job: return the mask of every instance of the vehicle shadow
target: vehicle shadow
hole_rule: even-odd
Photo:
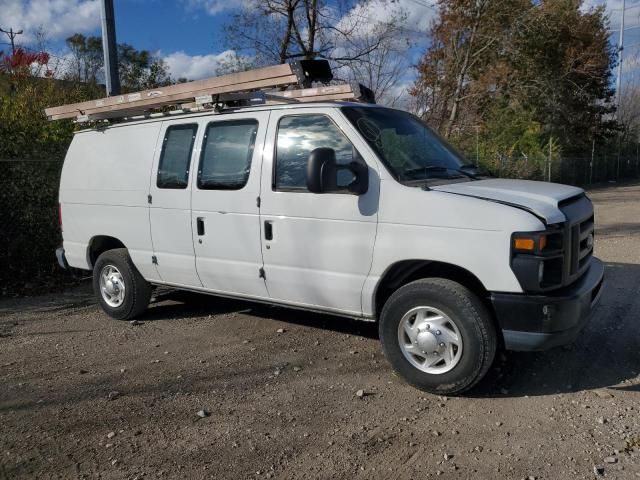
[[[624,384],[640,374],[640,295],[640,265],[632,264],[608,263],[606,267],[606,282],[601,299],[588,326],[572,345],[543,352],[498,352],[493,367],[485,379],[465,396],[472,397],[514,397],[546,395],[607,388],[613,393],[615,389],[640,392],[639,386]],[[209,315],[240,313],[306,327],[333,331],[371,339],[378,339],[377,324],[335,316],[187,292],[166,290],[157,293],[154,305],[141,317],[141,321],[158,321],[177,318],[191,318]]]
[[[266,319],[270,319],[311,328],[333,331],[373,339],[378,339],[377,323],[359,320],[333,315],[269,305],[251,301],[237,300],[192,292],[172,290],[162,290],[155,295],[155,300],[150,308],[140,317],[140,322],[165,320],[169,318],[193,318],[209,315],[244,314]]]
[[[640,380],[640,298],[640,264],[606,263],[605,284],[600,303],[596,308],[588,325],[573,344],[543,352],[499,352],[491,373],[468,395],[482,397],[511,397],[534,396],[592,390],[607,389],[602,396],[615,395],[615,390],[640,391],[640,385],[632,380]]]

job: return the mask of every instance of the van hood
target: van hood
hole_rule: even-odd
[[[560,184],[534,181],[502,179],[490,179],[469,182],[441,185],[431,187],[432,190],[473,197],[496,202],[524,209],[529,211],[549,224],[564,222],[566,218],[558,206],[559,202],[583,194],[583,189]]]

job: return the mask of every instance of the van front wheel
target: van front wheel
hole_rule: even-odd
[[[432,393],[452,395],[461,393],[471,388],[486,375],[494,359],[497,342],[497,335],[489,312],[478,297],[464,286],[447,279],[432,278],[417,280],[398,289],[386,302],[380,318],[379,333],[385,354],[395,370],[407,381],[418,388]]]
[[[126,249],[122,248],[105,251],[99,256],[94,266],[93,275],[93,285],[96,296],[103,310],[113,318],[121,320],[133,319],[142,313],[148,306],[151,294],[151,287],[141,275],[133,264]]]

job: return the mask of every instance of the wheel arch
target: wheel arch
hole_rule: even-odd
[[[397,262],[388,267],[377,283],[374,293],[374,317],[378,318],[386,301],[397,289],[415,280],[426,278],[445,278],[456,282],[466,287],[478,296],[488,308],[492,315],[494,315],[489,293],[477,276],[464,268],[450,263],[426,260],[412,259]]]
[[[92,270],[99,256],[106,251],[119,248],[127,248],[122,241],[115,237],[106,235],[98,235],[91,238],[87,248],[87,263]]]

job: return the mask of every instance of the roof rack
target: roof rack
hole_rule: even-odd
[[[333,79],[327,60],[302,60],[296,62],[272,66],[153,89],[45,109],[48,120],[75,118],[77,122],[111,119],[121,119],[159,114],[182,113],[213,109],[217,111],[227,108],[238,108],[256,105],[339,100],[346,100],[375,103],[373,92],[362,85],[349,83],[311,87],[313,83],[318,81],[326,83]]]

